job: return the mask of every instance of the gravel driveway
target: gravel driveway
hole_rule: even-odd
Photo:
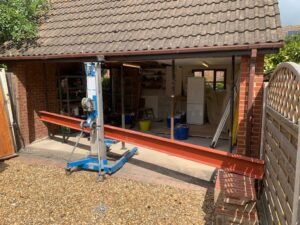
[[[96,183],[96,174],[92,172],[81,171],[74,173],[70,176],[66,176],[64,170],[56,167],[51,166],[31,165],[15,159],[0,164],[0,224],[96,224],[173,224],[189,224],[211,224],[211,220],[213,200],[213,194],[210,189],[205,189],[198,191],[179,189],[167,186],[147,184],[127,179],[115,177],[109,177],[102,183]]]

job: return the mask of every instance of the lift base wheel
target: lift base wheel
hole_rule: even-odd
[[[99,183],[104,182],[105,178],[105,176],[103,175],[98,175],[96,182]]]
[[[65,174],[68,176],[70,176],[72,172],[71,169],[65,169]]]

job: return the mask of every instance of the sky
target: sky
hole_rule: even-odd
[[[281,21],[283,26],[288,25],[300,25],[300,0],[279,0],[279,5],[281,16]]]

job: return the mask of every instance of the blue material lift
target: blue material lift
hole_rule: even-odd
[[[107,149],[113,144],[117,142],[113,140],[104,138],[103,105],[102,92],[101,65],[101,61],[96,63],[85,63],[85,70],[87,78],[87,97],[82,99],[82,102],[81,102],[83,110],[87,113],[87,120],[83,121],[80,125],[82,129],[82,133],[78,136],[78,140],[76,143],[72,152],[72,155],[75,150],[80,139],[83,133],[86,128],[90,128],[91,153],[95,153],[87,157],[79,160],[69,162],[65,168],[67,174],[70,174],[73,168],[79,168],[96,171],[98,172],[98,180],[101,181],[104,179],[104,174],[113,174],[123,166],[132,156],[136,154],[138,148],[134,148],[127,152],[118,160],[111,165],[109,165],[107,158]]]
[[[108,165],[108,161],[106,160],[101,162],[101,171],[108,174],[112,174],[119,170],[137,151],[139,149],[135,148],[134,147],[131,151],[127,151],[122,157],[113,164],[112,165]],[[100,172],[99,171],[99,162],[97,156],[88,156],[86,158],[71,162],[67,164],[66,170],[69,171],[73,168],[75,167],[76,168],[81,167],[79,168],[96,171]]]

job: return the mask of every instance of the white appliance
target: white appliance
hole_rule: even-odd
[[[189,77],[188,79],[187,92],[187,123],[190,124],[200,125],[204,124],[204,119],[205,99],[205,79],[202,77]]]

